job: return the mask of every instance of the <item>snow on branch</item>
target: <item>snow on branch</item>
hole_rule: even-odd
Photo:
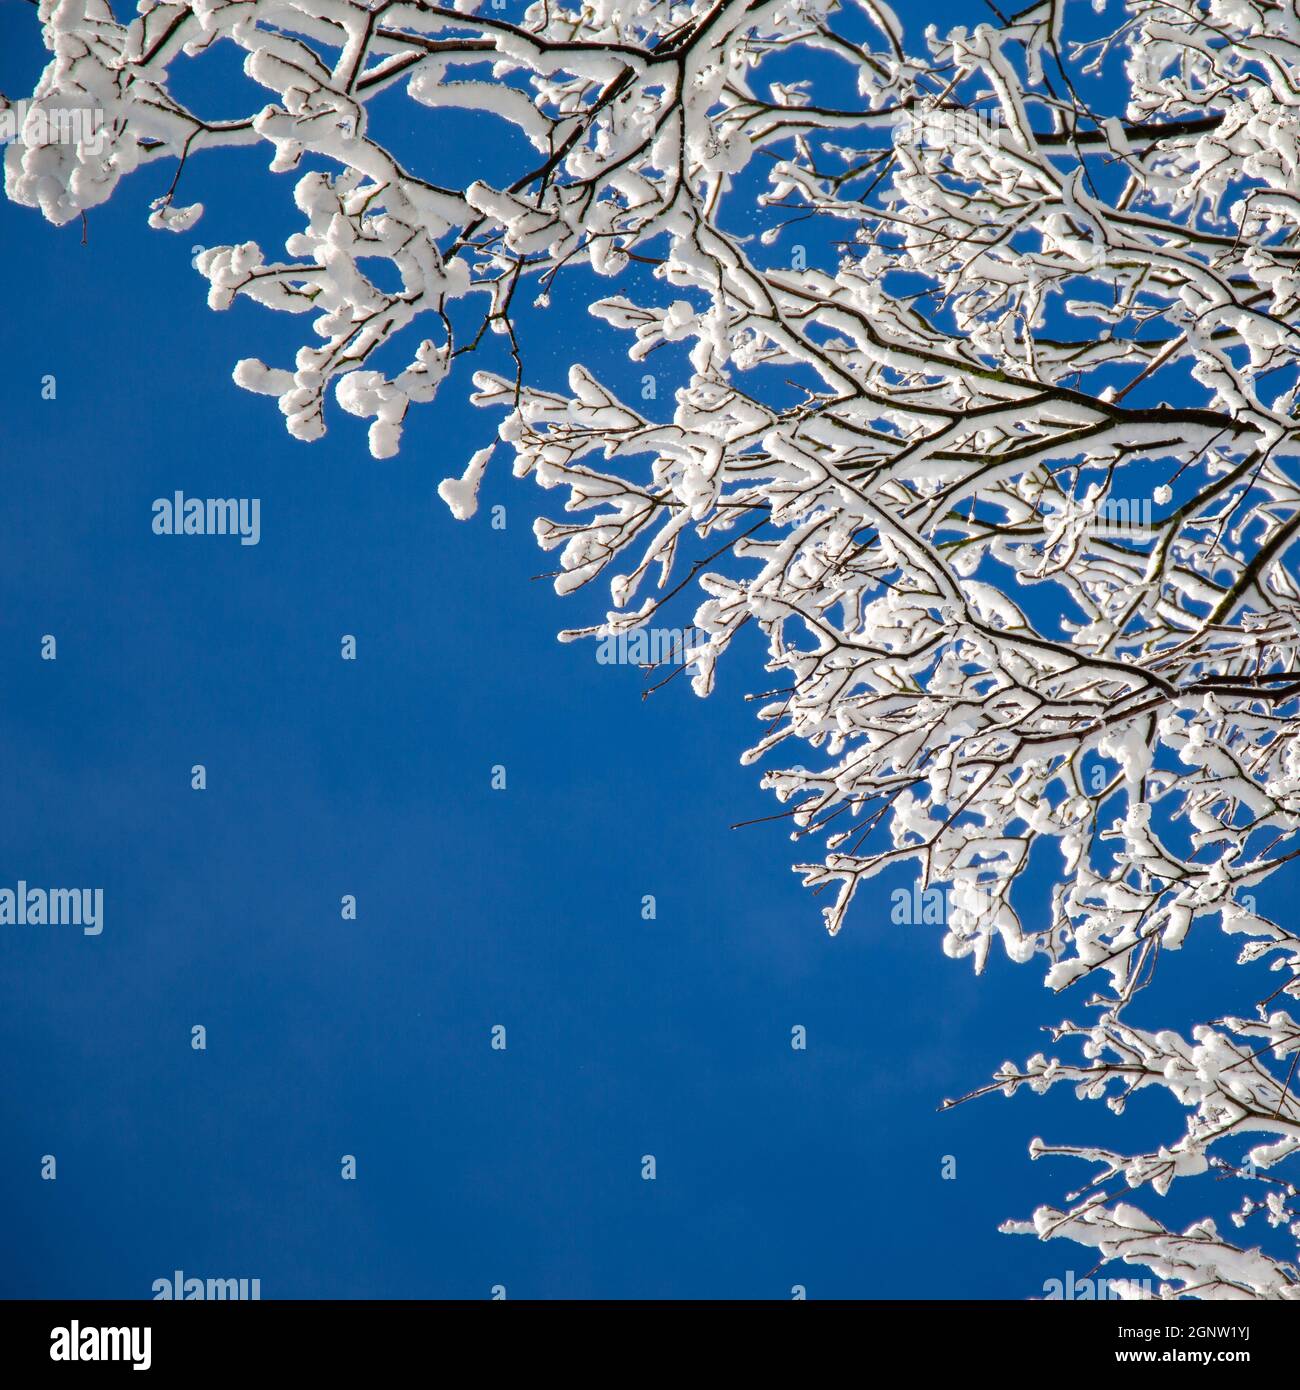
[[[1300,972],[1296,932],[1258,911],[1256,890],[1300,853],[1300,656],[1294,546],[1300,534],[1300,14],[1295,0],[1131,0],[1077,21],[1055,0],[914,42],[882,0],[542,0],[513,15],[480,0],[142,0],[129,22],[102,0],[39,0],[50,60],[30,101],[7,108],[6,192],[59,224],[82,218],[140,166],[168,160],[176,175],[149,218],[160,229],[189,230],[203,209],[177,199],[194,157],[215,147],[256,146],[289,175],[301,226],[274,255],[252,239],[199,257],[215,311],[241,298],[305,318],[294,362],[240,361],[235,381],[277,401],[291,435],[310,442],[326,430],[327,397],[367,422],[374,456],[396,453],[408,415],[476,353],[472,400],[491,412],[516,473],[567,495],[564,520],[536,523],[565,595],[608,580],[610,607],[574,637],[624,634],[694,592],[687,670],[702,696],[736,633],[751,623],[768,641],[761,735],[750,750],[798,840],[824,846],[798,867],[838,933],[862,884],[897,864],[950,891],[943,950],[983,968],[995,941],[1016,962],[1042,958],[1050,989],[1087,988],[1100,1022],[1059,1034],[1084,1038],[1087,1066],[1039,1058],[996,1079],[1003,1090],[1070,1080],[1085,1098],[1162,1087],[1190,1112],[1186,1134],[1155,1154],[1056,1148],[1100,1164],[1097,1185],[1167,1186],[1211,1167],[1210,1146],[1261,1133],[1242,1180],[1264,1185],[1242,1208],[1297,1236],[1293,1185],[1262,1180],[1300,1145],[1294,1081]],[[1032,1228],[1151,1266],[1177,1296],[1296,1297],[1295,1267],[1221,1242],[1208,1223],[1180,1235],[1093,1194],[1069,1212],[1040,1211]],[[1278,970],[1283,981],[1251,1020],[1206,1021],[1190,1035],[1147,1034],[1120,1021],[1157,963],[1206,918],[1241,940],[1240,963]],[[529,378],[524,298],[545,300],[579,272],[610,281],[590,313],[627,341],[630,368],[571,366],[565,387]],[[438,111],[471,112],[500,130],[499,169],[451,188],[439,182]],[[217,48],[240,54],[246,83],[206,116],[173,94],[172,75]],[[420,172],[387,147],[379,96],[403,94],[429,132]],[[1058,883],[1049,905],[1012,895],[1031,853],[1056,846]],[[491,447],[439,490],[458,518],[472,516]],[[659,351],[681,368],[661,400],[629,386]],[[64,139],[55,114],[93,113]]]

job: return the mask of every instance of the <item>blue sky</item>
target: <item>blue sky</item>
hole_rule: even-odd
[[[735,651],[707,702],[678,680],[647,701],[635,671],[598,666],[591,644],[557,645],[555,631],[588,621],[591,605],[555,598],[530,523],[556,499],[494,467],[472,523],[454,523],[434,489],[492,435],[496,419],[465,404],[464,374],[411,418],[397,459],[372,461],[361,424],[335,411],[327,438],[309,448],[287,438],[273,403],[237,390],[229,374],[238,357],[288,358],[298,326],[246,304],[212,315],[191,248],[255,235],[269,247],[290,228],[291,177],[268,175],[262,153],[229,153],[193,165],[181,199],[210,206],[191,234],[150,232],[144,213],[172,176],[161,165],[136,176],[80,230],[0,202],[0,283],[14,355],[0,381],[4,503],[0,511],[0,734],[7,794],[0,801],[0,882],[104,887],[104,934],[0,927],[1,1190],[9,1220],[0,1289],[7,1296],[143,1297],[170,1272],[260,1278],[264,1297],[521,1297],[790,1297],[1024,1297],[1092,1261],[1082,1249],[998,1235],[997,1223],[1062,1195],[1085,1167],[1026,1157],[1029,1138],[1116,1138],[1104,1112],[1060,1095],[984,1101],[941,1116],[935,1106],[1047,1043],[1037,1029],[1070,1011],[1041,988],[1041,970],[993,959],[985,979],[940,954],[938,928],[890,926],[888,892],[909,878],[880,878],[834,940],[788,864],[801,855],[777,826],[728,827],[777,809],[737,758],[756,728],[743,694],[763,681],[756,642]],[[176,492],[261,498],[261,544],[153,535],[151,504]],[[536,363],[554,376],[574,358],[614,372],[618,340],[593,328],[577,280],[556,298]],[[27,94],[45,59],[31,9],[0,6],[0,91]],[[1164,967],[1187,998],[1234,950],[1205,930]],[[1127,1136],[1177,1132],[1173,1113],[1133,1114]],[[1179,1196],[1152,1210],[1171,1221],[1202,1214],[1206,1203]],[[450,162],[491,154],[448,139]],[[357,895],[358,921],[340,919],[341,895]],[[342,634],[357,636],[358,661],[340,660]],[[41,1155],[57,1156],[57,1181],[40,1180]],[[58,637],[58,661],[39,659],[45,633]],[[358,1180],[340,1180],[342,1155],[356,1155]],[[493,503],[508,508],[505,531],[488,526]],[[193,764],[207,766],[207,790],[190,789]],[[191,1050],[193,1025],[207,1028],[207,1051]],[[252,193],[257,225],[236,205]]]

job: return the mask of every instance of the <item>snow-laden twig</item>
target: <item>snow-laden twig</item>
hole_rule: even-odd
[[[561,594],[609,579],[607,616],[566,636],[626,633],[686,589],[699,594],[686,666],[702,696],[736,633],[751,622],[765,634],[776,691],[760,701],[763,732],[750,752],[801,841],[824,838],[825,853],[797,866],[810,887],[834,890],[825,925],[838,933],[861,885],[897,863],[952,891],[943,949],[983,968],[995,940],[1017,962],[1043,957],[1051,989],[1091,988],[1100,1023],[1061,1031],[1084,1038],[1087,1067],[1038,1057],[997,1086],[1075,1084],[1085,1097],[1162,1087],[1189,1110],[1186,1134],[1155,1154],[1057,1148],[1099,1163],[1098,1181],[1156,1188],[1211,1167],[1210,1146],[1260,1132],[1246,1181],[1294,1156],[1296,1020],[1274,1003],[1300,994],[1300,943],[1257,909],[1256,889],[1300,853],[1300,686],[1294,546],[1299,535],[1300,23],[1296,0],[1132,0],[1073,37],[1056,0],[913,45],[881,0],[600,0],[580,7],[542,0],[513,18],[478,0],[143,0],[128,23],[101,0],[39,0],[50,60],[5,160],[7,194],[59,223],[81,218],[141,164],[173,159],[178,174],[150,221],[183,232],[203,211],[175,200],[191,160],[217,146],[269,146],[273,171],[293,173],[301,225],[278,258],[252,240],[201,254],[213,310],[242,298],[304,317],[304,342],[292,364],[238,363],[238,384],[277,399],[291,435],[311,441],[326,429],[326,394],[368,425],[374,456],[396,452],[411,405],[429,401],[480,341],[502,335],[514,371],[476,370],[473,400],[493,411],[516,473],[566,494],[564,521],[538,521],[538,543],[558,553]],[[576,361],[562,391],[527,378],[517,305],[580,265],[620,283],[590,311],[627,337],[632,363],[679,343],[690,359],[663,398],[633,400]],[[1034,1227],[1152,1267],[1177,1295],[1294,1297],[1294,1268],[1221,1242],[1207,1223],[1180,1235],[1093,1196],[1068,1213],[1039,1212]],[[1241,963],[1271,963],[1283,982],[1254,1018],[1153,1036],[1120,1021],[1157,962],[1205,918],[1242,940]],[[519,137],[496,178],[441,185],[434,139],[422,174],[390,152],[371,102],[398,87],[420,108],[471,111]],[[201,116],[171,93],[171,72],[223,44],[267,98],[244,115]],[[1056,844],[1061,872],[1050,906],[1012,900],[1032,847]],[[472,516],[489,451],[439,490],[458,517]],[[1284,1181],[1242,1207],[1296,1233],[1292,1188]],[[95,111],[94,139],[52,138],[62,108]],[[407,365],[389,374],[375,365],[400,338]]]

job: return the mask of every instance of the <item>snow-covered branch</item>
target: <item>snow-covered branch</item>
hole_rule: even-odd
[[[239,362],[237,383],[276,398],[293,437],[312,441],[326,429],[327,397],[367,422],[374,456],[394,454],[412,405],[429,402],[465,356],[500,338],[509,366],[479,365],[472,384],[518,474],[565,494],[564,520],[537,522],[538,543],[558,553],[560,594],[609,580],[605,612],[566,638],[628,632],[694,591],[696,641],[683,662],[703,696],[735,634],[752,622],[769,644],[762,734],[745,756],[785,806],[795,840],[825,843],[799,870],[809,886],[834,891],[825,925],[837,933],[861,885],[896,864],[952,891],[943,949],[983,968],[994,940],[1017,962],[1043,957],[1050,988],[1094,988],[1085,1067],[1040,1058],[997,1077],[1006,1089],[1072,1080],[1085,1096],[1162,1086],[1190,1111],[1184,1137],[1153,1154],[1066,1148],[1134,1187],[1207,1171],[1210,1145],[1260,1132],[1247,1179],[1292,1157],[1300,1137],[1292,1079],[1299,1023],[1275,1002],[1300,997],[1300,940],[1256,909],[1256,888],[1300,853],[1300,655],[1294,547],[1300,535],[1300,13],[1295,0],[1133,0],[1072,30],[1060,0],[914,43],[880,0],[597,0],[579,7],[541,0],[513,18],[479,0],[192,0],[142,3],[128,23],[101,0],[39,0],[50,60],[5,159],[8,196],[64,224],[106,200],[137,167],[167,159],[177,176],[151,209],[153,226],[185,232],[203,211],[178,199],[196,155],[221,146],[269,146],[274,172],[291,173],[302,226],[274,256],[252,240],[201,254],[213,310],[242,298],[307,318],[293,363]],[[1146,1263],[1187,1294],[1295,1297],[1295,1268],[1224,1244],[1207,1224],[1181,1235],[1093,1195],[1068,1213],[1039,1212],[1035,1229]],[[1242,964],[1270,963],[1283,981],[1255,1018],[1151,1036],[1120,1020],[1157,963],[1205,918],[1243,939]],[[665,400],[633,398],[629,372],[572,364],[565,386],[529,379],[522,304],[558,293],[580,267],[612,281],[590,312],[626,337],[634,365],[661,351],[682,368]],[[418,108],[471,111],[502,130],[500,173],[450,188],[439,183],[436,139],[421,173],[392,153],[376,98],[400,87]],[[173,94],[172,72],[220,45],[243,52],[243,74],[264,93],[237,115],[196,113]],[[1012,893],[1031,852],[1056,844],[1060,879],[1049,906]],[[491,446],[441,489],[457,516],[472,515]],[[50,112],[93,110],[95,139],[52,140]],[[1297,1233],[1292,1185],[1246,1202]]]

